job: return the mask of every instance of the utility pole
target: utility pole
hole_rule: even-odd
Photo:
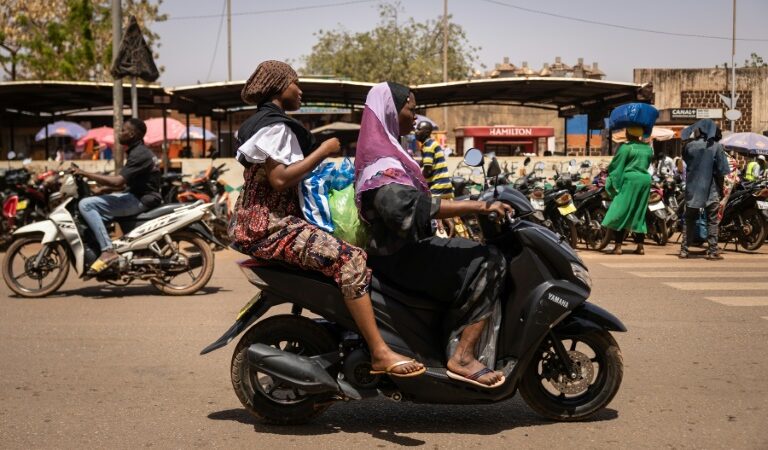
[[[232,55],[231,48],[232,50],[231,35],[231,0],[227,0],[227,48],[228,74],[227,81],[232,81]]]
[[[732,67],[731,85],[731,109],[734,110],[736,109],[736,79],[735,60],[736,38],[736,0],[733,0],[733,24],[732,47],[732,62],[731,69]],[[735,124],[736,120],[731,120],[731,132],[734,133],[735,131]]]
[[[119,142],[118,137],[123,125],[123,93],[122,78],[113,78],[113,126],[114,140],[113,151],[116,173],[123,165],[123,150]],[[118,55],[118,51],[122,38],[122,15],[121,0],[111,0],[112,26],[112,40],[113,64]]]
[[[443,82],[448,83],[448,0],[444,0],[443,30]],[[447,139],[448,125],[448,109],[444,105],[443,110],[443,128],[446,134]]]

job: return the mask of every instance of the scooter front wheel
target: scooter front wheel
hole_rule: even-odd
[[[29,237],[23,237],[16,240],[9,246],[2,264],[2,272],[4,280],[10,289],[18,295],[29,298],[44,297],[51,294],[60,288],[67,278],[70,262],[68,254],[60,242],[55,242],[48,244],[42,244],[42,235]]]
[[[604,330],[596,330],[578,335],[558,335],[571,359],[574,375],[565,372],[558,360],[551,341],[547,339],[543,342],[527,369],[521,381],[520,392],[527,404],[539,414],[550,419],[562,421],[575,421],[587,419],[609,404],[618,391],[623,377],[623,360],[618,345],[610,333]]]
[[[235,349],[231,364],[231,378],[233,387],[238,398],[247,411],[257,419],[269,423],[281,425],[293,425],[306,423],[323,412],[330,406],[331,398],[326,394],[309,394],[287,384],[278,378],[257,371],[247,360],[247,351],[250,346],[257,343],[271,346],[284,351],[306,356],[312,356],[332,352],[338,348],[338,343],[324,327],[305,317],[290,315],[278,315],[259,322],[245,333]]]

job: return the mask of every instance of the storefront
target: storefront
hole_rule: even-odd
[[[541,156],[547,151],[553,152],[555,131],[553,127],[496,126],[462,126],[454,129],[456,137],[456,154],[461,155],[470,148],[477,148],[485,152],[493,152],[498,156],[534,155]]]

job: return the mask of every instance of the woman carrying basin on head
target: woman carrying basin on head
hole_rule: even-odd
[[[312,134],[297,121],[286,115],[285,111],[296,110],[300,108],[302,92],[299,87],[297,73],[288,65],[278,61],[267,61],[260,64],[245,85],[241,94],[246,103],[258,105],[256,113],[244,122],[238,131],[238,138],[241,143],[236,158],[245,166],[243,187],[230,224],[229,233],[235,249],[258,259],[286,263],[307,270],[314,270],[334,279],[341,289],[346,305],[371,351],[373,369],[395,376],[413,376],[422,374],[425,370],[422,364],[396,353],[383,341],[375,321],[368,289],[370,273],[366,266],[366,255],[362,250],[336,238],[303,219],[298,197],[297,185],[327,157],[337,153],[340,147],[337,139],[326,140],[316,149]]]
[[[503,374],[490,369],[478,360],[477,346],[500,295],[505,269],[504,259],[498,249],[460,238],[441,238],[433,236],[432,220],[477,213],[484,214],[495,212],[502,217],[513,208],[501,202],[453,201],[432,197],[419,166],[399,143],[399,137],[413,130],[415,118],[415,96],[407,87],[394,83],[379,83],[369,92],[363,114],[355,161],[356,195],[362,218],[370,225],[369,265],[377,275],[405,290],[442,302],[446,305],[447,368],[450,378],[484,387],[496,387],[504,382]]]

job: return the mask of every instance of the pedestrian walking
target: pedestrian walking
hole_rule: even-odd
[[[608,229],[609,237],[615,239],[615,247],[606,253],[618,255],[622,254],[622,243],[628,232],[634,232],[637,246],[633,253],[643,255],[644,251],[644,238],[647,231],[646,220],[646,213],[651,183],[651,176],[648,171],[653,155],[653,150],[647,143],[641,142],[644,132],[643,127],[638,125],[626,127],[626,135],[627,141],[619,147],[608,168],[608,177],[606,181],[606,190],[613,199],[603,221],[602,225]]]
[[[707,259],[714,260],[723,259],[717,246],[719,227],[718,211],[725,184],[724,177],[732,172],[724,149],[717,139],[717,126],[711,119],[704,119],[697,122],[692,126],[693,140],[686,144],[683,150],[683,158],[687,166],[685,191],[686,205],[684,216],[684,226],[679,257],[684,259],[689,257],[689,240],[694,234],[697,219],[701,209],[704,209],[707,223],[707,240],[708,244]]]

